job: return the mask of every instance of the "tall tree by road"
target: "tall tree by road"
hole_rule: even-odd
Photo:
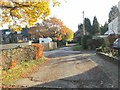
[[[86,32],[89,32],[87,33],[92,34],[92,30],[91,21],[90,22],[89,18],[85,18],[84,22],[85,24],[85,28]]]
[[[119,14],[119,10],[117,6],[112,6],[112,7],[109,13],[109,17],[108,21],[109,23],[116,18]]]
[[[108,23],[107,22],[104,24],[105,25],[100,27],[101,32],[101,36],[102,35],[106,34],[104,33],[108,31]]]
[[[93,32],[93,35],[97,35],[100,34],[100,30],[99,23],[96,16],[95,16],[93,20],[93,24],[92,28]]]

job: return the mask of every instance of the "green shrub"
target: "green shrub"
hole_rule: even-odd
[[[72,50],[75,51],[77,51],[82,50],[82,46],[80,45],[75,45],[77,46],[72,46]]]
[[[109,38],[104,38],[102,43],[102,47],[110,47],[111,45],[108,39]]]
[[[82,36],[81,40],[81,44],[83,49],[88,49],[88,42],[87,44],[88,40],[92,39],[92,36],[90,35],[85,35],[83,36]]]
[[[57,47],[61,47],[66,46],[66,41],[64,40],[60,40],[62,41],[57,41]]]
[[[80,36],[77,38],[77,42],[81,45],[81,40],[82,36]]]
[[[92,39],[92,47],[93,45],[95,49],[100,47],[103,43],[103,38],[95,38],[97,39]]]
[[[107,54],[110,55],[114,56],[119,58],[120,54],[119,50],[114,49],[113,50],[112,45],[116,37],[110,36],[108,38],[104,38],[102,41],[102,45],[98,48],[95,50],[98,52],[102,52]]]

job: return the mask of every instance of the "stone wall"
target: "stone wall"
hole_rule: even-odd
[[[31,60],[35,60],[36,58],[36,54],[39,54],[37,53],[39,49],[40,52],[40,49],[42,53],[43,52],[43,48],[42,45],[37,44],[42,48],[38,49],[39,48],[34,45],[27,46],[23,47],[19,48],[21,47],[12,49],[4,50],[0,51],[0,62],[2,62],[2,65],[1,65],[4,70],[5,70],[9,69],[12,63],[12,62],[16,62],[16,64],[20,64],[21,62],[25,62]]]
[[[4,44],[0,44],[0,50],[10,49],[18,47],[18,46],[23,47],[30,45],[29,44],[29,42],[24,42],[26,43],[16,43]]]
[[[51,49],[56,49],[57,47],[57,43],[55,42],[51,42],[49,43],[45,43],[41,44],[43,45],[43,50],[46,51],[53,50]]]

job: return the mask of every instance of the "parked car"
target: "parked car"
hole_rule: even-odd
[[[113,46],[113,48],[116,49],[120,49],[120,38],[118,38],[114,41]]]

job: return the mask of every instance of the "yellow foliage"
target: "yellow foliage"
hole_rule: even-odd
[[[0,3],[0,7],[2,7],[2,15],[5,16],[6,16],[12,19],[16,19],[16,18],[21,22],[23,21],[29,24],[29,25],[26,26],[33,26],[35,22],[39,19],[43,19],[47,17],[49,14],[50,16],[50,6],[49,8],[50,1],[54,2],[53,3],[53,6],[60,6],[60,2],[59,1],[61,0],[22,0],[23,1],[19,0],[11,0],[5,1],[7,0],[1,0]],[[2,22],[4,23],[5,22],[10,22],[10,20],[6,19]],[[15,31],[19,29],[14,29]],[[13,22],[16,20],[11,21]],[[17,26],[17,23],[16,24]]]
[[[16,32],[22,30],[22,27],[19,25],[13,25],[8,27],[10,28],[10,29]]]
[[[65,36],[65,40],[68,41],[72,40],[74,36],[74,32],[72,30],[68,29],[67,32],[67,34]]]

